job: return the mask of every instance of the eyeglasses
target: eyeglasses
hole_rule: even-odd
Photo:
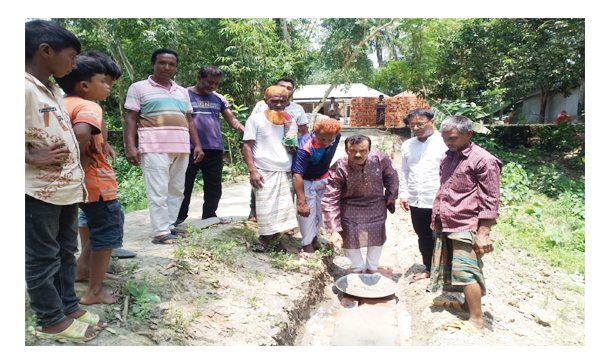
[[[424,123],[420,123],[408,124],[407,127],[412,128],[422,128],[428,124],[428,122]]]

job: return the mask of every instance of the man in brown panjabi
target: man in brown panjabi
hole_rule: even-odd
[[[340,158],[330,169],[329,179],[322,205],[325,227],[331,234],[331,242],[335,247],[343,246],[345,254],[352,262],[348,273],[377,273],[382,246],[386,239],[385,223],[387,216],[387,205],[394,204],[398,195],[399,177],[387,154],[378,150],[371,150],[371,140],[365,135],[352,135],[345,140],[347,157]],[[363,260],[360,247],[367,247],[366,264]]]

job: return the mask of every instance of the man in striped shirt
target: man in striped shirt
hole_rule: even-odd
[[[470,141],[473,133],[471,120],[462,116],[453,116],[444,120],[439,130],[448,149],[447,154],[440,162],[440,188],[434,200],[431,219],[436,236],[435,246],[432,263],[430,288],[433,292],[439,290],[464,293],[465,300],[463,304],[440,299],[433,299],[433,305],[449,307],[469,312],[471,317],[466,321],[459,321],[444,327],[473,332],[484,332],[484,323],[482,315],[481,299],[486,293],[485,283],[482,271],[483,263],[481,258],[484,254],[492,252],[494,248],[490,238],[490,229],[498,215],[500,197],[499,184],[502,164],[500,160]]]
[[[134,166],[142,166],[142,172],[145,180],[154,244],[172,244],[177,237],[187,235],[184,231],[176,229],[174,225],[184,196],[185,173],[189,162],[190,150],[190,142],[194,144],[193,157],[195,162],[201,161],[204,156],[195,124],[191,116],[192,108],[187,90],[171,80],[176,71],[178,60],[177,52],[166,49],[159,49],[153,53],[151,63],[154,73],[147,79],[134,83],[129,87],[125,104],[127,112],[124,130],[125,149],[127,161]],[[138,149],[135,145],[136,124],[138,132]]]

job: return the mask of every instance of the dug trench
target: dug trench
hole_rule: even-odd
[[[176,245],[153,245],[147,209],[126,214],[124,247],[137,253],[137,258],[117,260],[125,268],[118,272],[119,281],[105,280],[105,291],[116,291],[119,296],[117,303],[109,305],[100,304],[81,307],[103,316],[110,325],[94,339],[84,344],[41,340],[31,334],[33,319],[26,291],[26,344],[63,346],[112,345],[326,345],[341,344],[335,336],[346,313],[352,309],[341,304],[341,294],[334,285],[335,280],[344,275],[350,261],[329,251],[325,234],[322,244],[328,248],[312,260],[299,258],[300,236],[297,228],[294,236],[283,235],[282,242],[288,254],[254,253],[250,245],[256,236],[256,223],[244,221],[248,212],[249,186],[245,180],[234,184],[225,184],[218,214],[233,221],[227,225],[214,224],[219,219],[187,220],[191,236]],[[408,214],[398,208],[395,214],[388,214],[387,227],[388,239],[384,247],[380,265],[390,267],[396,284],[395,319],[379,326],[398,326],[399,337],[390,341],[394,345],[584,345],[584,279],[551,267],[521,250],[498,246],[493,254],[484,256],[488,294],[482,299],[486,331],[485,335],[442,330],[442,326],[468,317],[468,313],[431,306],[431,300],[437,296],[464,300],[462,295],[427,292],[427,281],[409,282],[411,275],[423,269],[415,235]],[[402,137],[370,133],[374,146],[390,153],[396,168],[400,170],[400,146]],[[202,195],[193,194],[190,213],[192,217],[201,211]],[[76,283],[77,295],[84,293],[88,282]],[[492,239],[501,243],[501,235],[492,231]],[[380,323],[380,319],[368,319],[370,323]],[[339,150],[336,157],[345,155]]]

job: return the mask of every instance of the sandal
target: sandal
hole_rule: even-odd
[[[78,342],[85,341],[85,342],[93,339],[100,333],[96,332],[92,337],[86,337],[86,331],[90,325],[86,323],[75,320],[73,320],[69,327],[59,333],[55,334],[45,333],[40,331],[36,331],[36,336],[41,339],[54,340],[64,339]]]
[[[251,245],[251,249],[256,252],[263,252],[267,249],[268,241],[263,241],[259,236]]]
[[[186,230],[183,230],[175,228],[170,230],[171,234],[176,236],[183,237],[188,237],[189,234],[188,233]]]
[[[220,222],[219,220],[219,224],[227,224],[231,223],[231,221],[226,219],[220,218],[219,217]]]
[[[183,223],[186,219],[186,218],[184,219],[177,219],[175,223],[172,224],[175,226],[176,226]]]
[[[461,307],[461,305],[459,301],[450,301],[443,299],[436,298],[432,300],[432,305],[435,306],[442,307],[451,308],[455,309],[459,311],[463,311]]]
[[[137,254],[131,251],[122,248],[118,248],[114,250],[111,255],[113,257],[115,256],[120,259],[131,258],[135,257]]]
[[[100,317],[99,315],[88,312],[90,311],[85,311],[85,313],[80,317],[74,320],[79,321],[85,323],[92,326],[96,326],[102,329],[107,327],[108,325],[104,320],[102,324],[106,324],[101,326],[99,325]]]
[[[293,236],[294,235],[294,231],[293,230],[289,230],[284,233],[290,236]]]
[[[153,244],[160,245],[169,245],[173,243],[173,241],[168,243],[167,243],[164,241],[178,239],[178,237],[177,236],[170,233],[163,238],[158,240],[153,239],[152,242]]]
[[[442,327],[444,330],[448,330],[451,328],[455,328],[459,330],[459,331],[463,331],[475,333],[479,333],[480,331],[468,321],[459,321]]]

